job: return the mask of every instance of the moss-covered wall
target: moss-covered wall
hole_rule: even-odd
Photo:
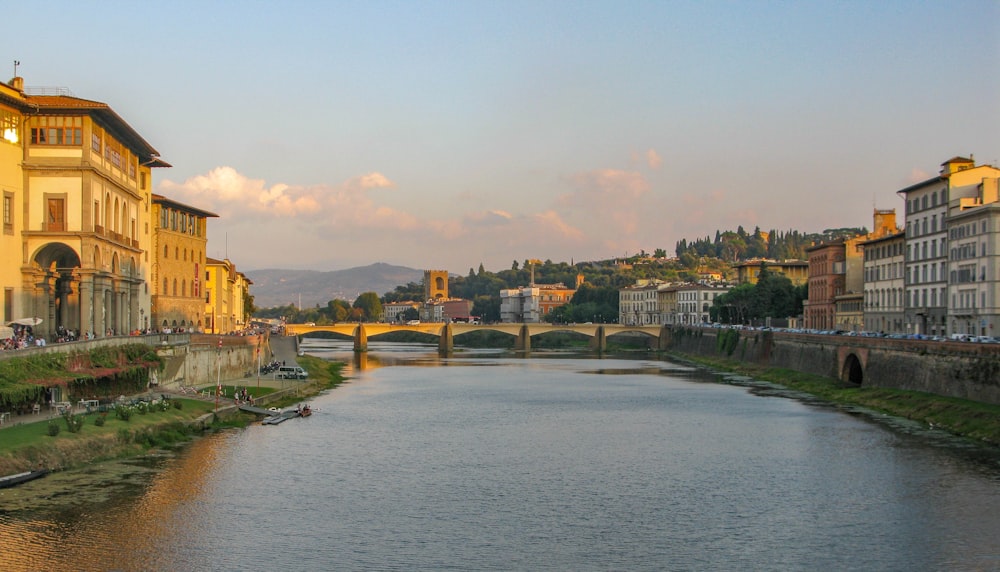
[[[1000,345],[959,342],[936,342],[836,336],[790,334],[770,332],[705,328],[670,328],[668,335],[668,351],[715,357],[722,357],[769,367],[783,368],[840,379],[849,355],[860,361],[863,371],[863,386],[885,387],[919,391],[1000,405]]]

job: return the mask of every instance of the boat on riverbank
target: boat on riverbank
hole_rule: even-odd
[[[42,469],[40,470],[24,472],[4,477],[0,477],[0,489],[11,487],[45,476],[50,472],[48,469]]]

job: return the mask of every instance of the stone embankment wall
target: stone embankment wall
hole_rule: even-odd
[[[256,336],[239,337],[192,334],[188,344],[161,344],[157,352],[165,361],[165,366],[158,376],[159,385],[166,387],[201,386],[221,381],[243,378],[248,370],[256,367],[258,340]]]
[[[779,333],[743,330],[735,341],[725,339],[725,330],[708,328],[671,328],[667,334],[667,351],[714,357],[722,357],[769,367],[784,368],[850,382],[852,366],[856,367],[854,375],[860,377],[862,386],[881,387],[919,391],[1000,405],[1000,345],[962,342],[934,342],[877,338]]]

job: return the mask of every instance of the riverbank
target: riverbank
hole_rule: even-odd
[[[59,416],[51,418],[40,416],[35,420],[0,430],[0,476],[41,468],[62,470],[108,459],[140,456],[156,449],[174,446],[208,431],[237,426],[245,426],[256,420],[256,416],[242,412],[232,404],[217,410],[214,398],[165,393],[170,397],[168,406],[160,410],[153,408],[143,413],[137,413],[126,419],[118,418],[114,412],[73,415],[73,419],[81,425],[79,432],[70,432],[66,418]],[[309,372],[309,381],[273,393],[274,399],[268,401],[267,405],[282,407],[304,400],[335,387],[344,381],[341,371],[342,365],[307,356],[297,358],[298,363]],[[251,386],[253,379],[226,380],[227,385]],[[276,389],[284,382],[266,379],[262,381]]]
[[[850,386],[826,377],[785,369],[763,367],[734,360],[671,352],[669,356],[713,369],[742,375],[804,393],[838,406],[860,407],[896,417],[912,420],[972,440],[1000,448],[1000,406],[914,391],[879,388]]]

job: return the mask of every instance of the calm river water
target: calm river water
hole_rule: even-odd
[[[929,429],[840,411],[750,386],[720,383],[717,376],[679,364],[649,359],[602,359],[554,353],[525,357],[476,351],[443,361],[429,347],[371,344],[370,356],[348,370],[351,382],[314,400],[315,415],[276,426],[256,425],[198,440],[177,453],[55,474],[0,494],[0,570],[852,570],[1000,570],[1000,458],[997,451],[970,446]],[[350,360],[350,347],[336,346],[317,354]]]

